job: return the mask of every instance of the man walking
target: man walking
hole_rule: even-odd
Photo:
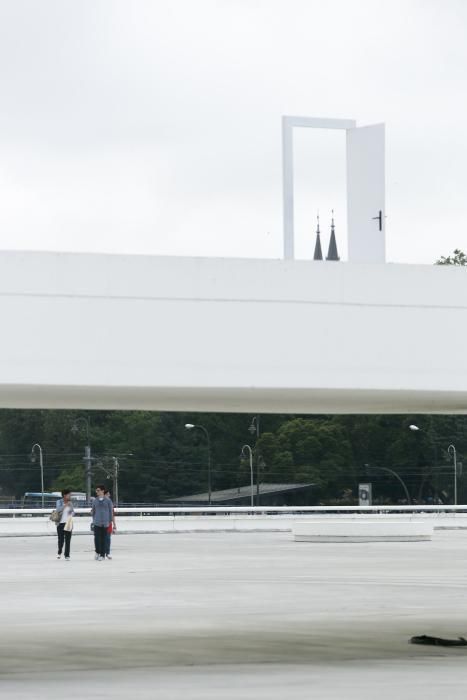
[[[104,486],[100,485],[96,487],[96,497],[93,502],[92,507],[92,520],[94,528],[96,559],[100,561],[105,560],[106,542],[106,535],[107,529],[113,520],[113,506],[111,501],[104,496],[105,490]]]

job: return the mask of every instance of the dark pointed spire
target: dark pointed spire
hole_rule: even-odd
[[[319,217],[319,213],[317,216],[316,243],[315,244],[314,256],[313,259],[316,260],[323,260],[322,248],[321,245],[320,236]]]
[[[327,254],[326,260],[331,261],[339,261],[339,259],[335,234],[334,219],[334,213],[332,209],[331,233],[328,251],[328,256]]]

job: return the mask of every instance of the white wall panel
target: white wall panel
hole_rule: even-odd
[[[119,408],[292,412],[398,412],[467,411],[467,270],[431,266],[372,265],[261,260],[203,259],[33,253],[0,253],[0,406]]]
[[[348,258],[350,262],[385,262],[385,128],[383,123],[369,126],[347,129],[346,134],[347,168],[347,217],[348,239]]]

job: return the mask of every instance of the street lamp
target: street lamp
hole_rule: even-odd
[[[364,465],[369,475],[372,470],[375,470],[387,472],[394,476],[401,484],[404,490],[407,500],[408,505],[412,505],[412,501],[409,492],[405,483],[399,475],[398,473],[391,469],[386,467],[377,467],[366,464]]]
[[[430,472],[423,475],[419,491],[419,498],[421,498],[424,484],[428,477],[434,476],[431,486],[433,497],[433,505],[437,499],[438,501],[437,491],[438,493],[438,475],[436,470],[437,462],[437,450],[432,431],[428,431],[421,428],[415,424],[411,424],[407,427],[413,432],[423,432],[428,435],[430,440],[433,451],[433,466]]]
[[[260,430],[260,417],[261,416],[257,415],[252,418],[252,420],[250,425],[248,429],[248,430],[252,436],[256,434],[256,438],[258,439],[259,438]]]
[[[90,421],[88,417],[80,416],[74,420],[71,429],[71,431],[76,435],[79,431],[79,422],[81,421],[84,423],[86,432],[86,439],[87,443],[84,449],[85,477],[86,489],[86,499],[88,504],[90,503],[92,486],[92,464],[90,440]]]
[[[448,454],[452,455],[453,459],[454,473],[454,505],[457,505],[457,454],[455,446],[452,444],[450,444],[447,449]],[[409,429],[415,432],[422,431],[417,425],[412,424],[409,425]],[[433,440],[434,451],[436,449],[435,445]]]
[[[255,505],[254,504],[254,490],[253,467],[253,453],[252,448],[248,445],[243,445],[241,453],[241,459],[245,458],[245,450],[249,455],[250,474],[251,492],[251,506]]]
[[[43,464],[43,453],[42,448],[37,442],[32,446],[31,453],[31,461],[33,464],[36,460],[35,450],[37,449],[39,453],[39,459],[41,474],[41,507],[44,508],[44,487]]]
[[[188,430],[198,429],[203,431],[206,437],[207,442],[208,456],[208,502],[211,506],[211,497],[212,493],[211,488],[211,450],[209,434],[207,430],[204,426],[187,423],[184,427]]]

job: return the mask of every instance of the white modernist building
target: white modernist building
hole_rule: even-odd
[[[58,407],[281,412],[466,412],[467,405],[467,269],[450,267],[276,260],[254,260],[0,252],[0,407]]]

